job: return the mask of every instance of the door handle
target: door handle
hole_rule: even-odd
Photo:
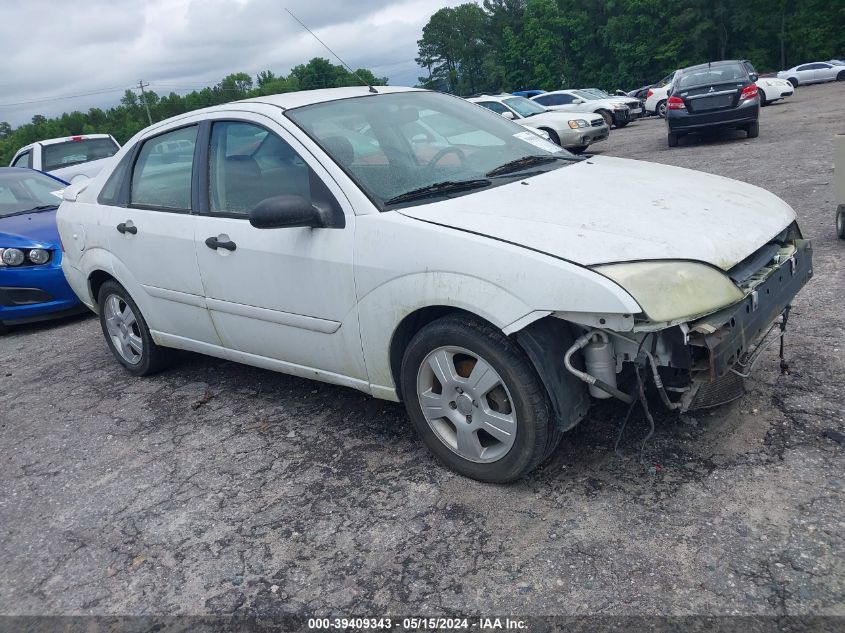
[[[128,233],[133,234],[137,234],[138,230],[137,227],[132,224],[126,225],[128,224],[124,222],[122,222],[117,225],[117,231],[123,234]]]
[[[236,251],[236,245],[232,240],[226,241],[219,241],[217,237],[211,236],[213,237],[208,237],[205,241],[206,246],[212,249],[222,248],[231,251]]]

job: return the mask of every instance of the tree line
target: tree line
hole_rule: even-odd
[[[655,82],[677,68],[720,59],[750,59],[760,73],[785,69],[801,63],[845,57],[845,3],[840,0],[483,0],[482,4],[472,2],[438,10],[429,19],[418,42],[417,62],[426,72],[419,80],[422,86],[463,95],[488,91],[598,86],[610,90],[629,90]]]
[[[307,63],[295,66],[287,76],[277,75],[270,70],[262,71],[253,79],[249,74],[241,72],[228,75],[215,85],[182,95],[171,92],[163,97],[150,89],[142,96],[131,90],[126,90],[118,105],[109,109],[91,108],[87,112],[73,111],[51,119],[37,113],[30,122],[15,129],[7,122],[0,122],[0,165],[8,165],[16,150],[34,141],[80,134],[110,133],[122,144],[139,131],[148,126],[147,107],[153,122],[198,109],[246,98],[302,90],[360,85],[364,82],[373,85],[387,85],[387,78],[377,77],[368,69],[359,69],[353,73],[323,58],[314,58]]]

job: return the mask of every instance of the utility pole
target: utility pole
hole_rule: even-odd
[[[149,83],[144,84],[143,80],[140,80],[138,86],[141,91],[142,101],[144,105],[148,119],[149,125],[152,125],[152,121],[149,108],[147,102],[145,93],[144,88],[149,86]]]

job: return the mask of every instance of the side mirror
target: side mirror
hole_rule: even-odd
[[[501,112],[501,116],[507,119],[511,120],[515,119],[513,113],[509,111]]]
[[[755,73],[751,73],[750,75],[750,79],[752,82],[756,82],[759,78],[759,75]]]
[[[304,227],[316,228],[328,226],[328,219],[325,213],[313,205],[303,197],[294,195],[282,195],[263,200],[250,212],[249,219],[251,226],[262,229]]]

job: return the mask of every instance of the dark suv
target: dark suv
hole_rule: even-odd
[[[756,82],[758,77],[750,63],[739,60],[725,60],[684,68],[677,72],[667,101],[666,120],[668,131],[668,146],[676,147],[680,137],[686,134],[717,128],[729,128],[744,129],[750,139],[759,135],[758,123],[760,104]]]

